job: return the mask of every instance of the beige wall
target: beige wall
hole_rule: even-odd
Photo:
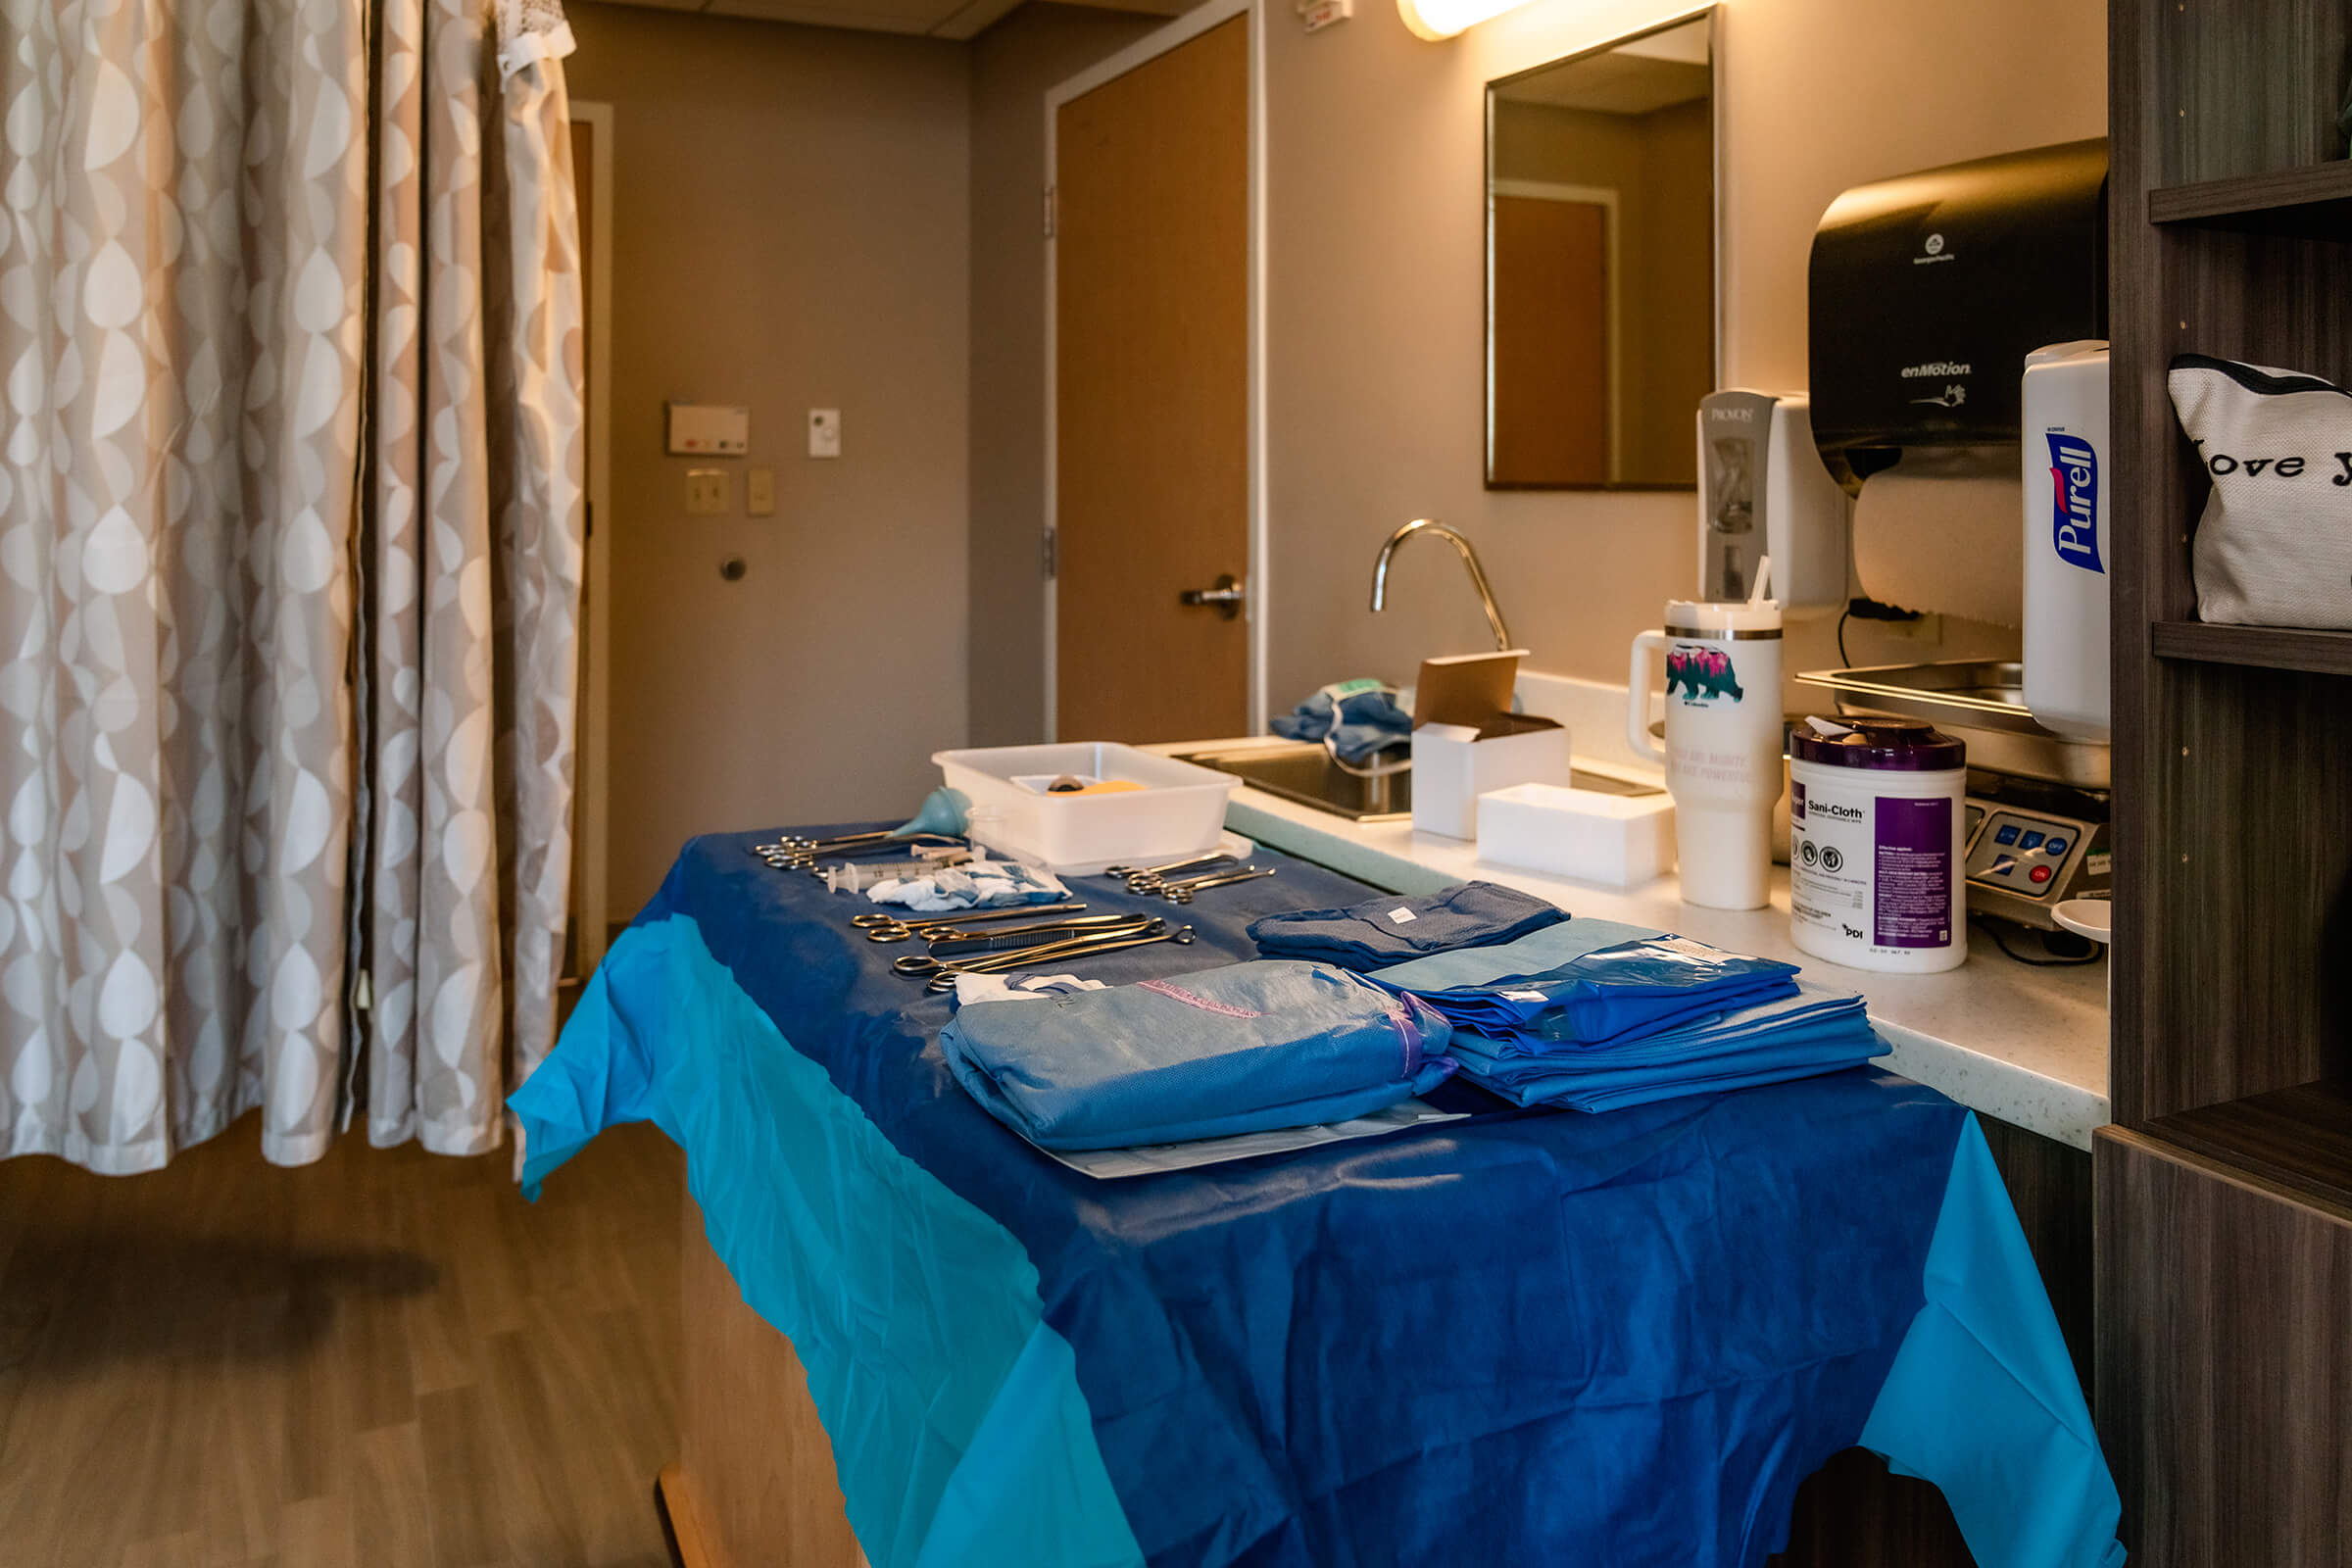
[[[1366,611],[1370,563],[1383,535],[1409,516],[1436,515],[1462,528],[1478,543],[1517,636],[1542,669],[1622,681],[1631,634],[1655,622],[1662,601],[1692,586],[1694,503],[1689,494],[1488,494],[1481,485],[1483,84],[1666,17],[1674,8],[1648,0],[1542,0],[1439,45],[1412,38],[1390,5],[1373,0],[1350,23],[1307,36],[1279,5],[1268,24],[1271,630],[1269,697],[1276,711],[1327,680],[1365,672],[1408,679],[1422,655],[1486,647],[1489,637],[1460,568],[1442,550],[1419,546],[1396,567],[1386,615]],[[1801,388],[1806,363],[1804,267],[1811,231],[1826,203],[1848,184],[1920,167],[2104,131],[2104,6],[2096,0],[2007,0],[1893,5],[1878,0],[1733,0],[1722,8],[1726,383]],[[1936,650],[1857,628],[1850,639],[1856,660],[1934,657]],[[1790,668],[1835,662],[1824,625],[1791,639]]]
[[[653,893],[682,840],[696,832],[908,812],[937,778],[927,755],[964,738],[968,202],[967,51],[956,44],[577,3],[567,8],[581,47],[567,66],[573,97],[614,105],[612,480],[612,628],[611,916],[622,919]],[[734,462],[734,515],[687,517],[682,505],[686,460],[662,456],[663,399],[749,405],[753,412],[753,453]],[[808,408],[842,409],[845,457],[827,463],[804,457]],[[758,464],[777,469],[778,514],[745,516],[743,469]],[[724,582],[717,567],[730,555],[749,563],[742,582]]]
[[[1163,19],[1031,2],[980,35],[971,45],[970,499],[969,734],[973,745],[1033,743],[1045,732],[1042,684],[1044,586],[1039,555],[1044,512],[1044,243],[1041,228],[1044,174],[1043,95],[1050,88],[1162,24]]]

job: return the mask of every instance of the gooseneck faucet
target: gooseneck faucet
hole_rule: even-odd
[[[1417,533],[1425,533],[1447,540],[1459,555],[1468,571],[1492,630],[1497,652],[1510,650],[1515,646],[1474,548],[1462,534],[1434,519],[1416,518],[1397,528],[1383,544],[1376,559],[1369,609],[1376,612],[1384,610],[1386,581],[1392,559],[1400,544]]]

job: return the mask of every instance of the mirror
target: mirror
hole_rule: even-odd
[[[1670,489],[1695,486],[1695,409],[1715,381],[1716,277],[1714,52],[1710,10],[1489,84],[1487,153],[1487,485],[1494,489]]]

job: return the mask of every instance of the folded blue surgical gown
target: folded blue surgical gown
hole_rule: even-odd
[[[1638,1029],[1588,1042],[1516,1027],[1491,1034],[1458,1025],[1448,1049],[1459,1059],[1464,1077],[1522,1105],[1558,1104],[1594,1111],[1803,1077],[1859,1064],[1888,1050],[1871,1028],[1862,997],[1791,979],[1790,966],[1750,959],[1777,992],[1762,998],[1717,997],[1714,1006],[1695,1015],[1670,1015]],[[1573,972],[1577,961],[1659,937],[1639,927],[1580,919],[1502,947],[1438,956],[1381,971],[1379,983],[1423,997],[1465,993],[1521,975]],[[1606,1012],[1594,1012],[1595,1024],[1606,1025]]]
[[[1409,989],[1456,1024],[1498,1040],[1524,1039],[1592,1044],[1648,1035],[1677,1022],[1795,995],[1795,964],[1728,953],[1679,936],[1636,939],[1599,948],[1535,974],[1507,974],[1480,984]],[[1394,985],[1386,974],[1374,973],[1375,982]]]
[[[1248,932],[1263,958],[1309,958],[1362,972],[1435,954],[1506,943],[1570,919],[1567,913],[1542,899],[1492,883],[1471,882],[1430,894],[1411,897],[1385,896],[1344,908],[1310,910],[1267,916],[1252,923]]]
[[[1299,961],[1257,961],[1022,1004],[963,1008],[943,1028],[939,1042],[957,1080],[996,1117],[1041,1148],[1076,1151],[1169,1143],[1333,1121],[1365,1114],[1435,1087],[1455,1069],[1446,1051],[1451,1027],[1429,1006],[1330,965]]]

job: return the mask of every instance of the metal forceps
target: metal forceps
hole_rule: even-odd
[[[1158,881],[1134,891],[1155,894],[1179,905],[1189,905],[1198,891],[1276,875],[1278,868],[1246,866],[1242,868],[1174,882]]]
[[[864,931],[869,942],[896,943],[920,934],[954,932],[958,926],[1028,917],[1082,914],[1086,909],[1085,904],[1073,902],[1051,906],[1029,905],[979,910],[956,911],[926,915],[917,912],[903,917],[874,910],[852,915],[850,924]]]
[[[956,975],[993,973],[1063,961],[1163,941],[1190,944],[1195,938],[1191,925],[1170,929],[1165,919],[1153,918],[1137,924],[1129,934],[1102,933],[1026,948],[1007,950],[964,959],[946,960],[910,955],[894,961],[894,971],[908,977],[929,977],[929,989],[937,993],[952,990]]]
[[[1103,874],[1121,878],[1128,882],[1132,891],[1138,882],[1154,880],[1169,872],[1198,868],[1223,861],[1234,861],[1236,857],[1222,851],[1213,851],[1153,866],[1135,867],[1120,865],[1106,866]]]
[[[1068,917],[1023,925],[982,927],[975,929],[922,930],[916,934],[927,942],[931,956],[938,957],[959,953],[973,954],[1090,935],[1120,934],[1123,927],[1147,924],[1152,917],[1143,914],[1104,914]]]
[[[901,848],[911,849],[926,845],[962,847],[964,840],[949,835],[929,832],[897,833],[890,832],[851,835],[837,840],[816,841],[789,839],[752,846],[750,851],[772,868],[813,870],[820,858],[847,858],[878,854]]]
[[[929,975],[950,967],[961,967],[990,956],[1002,956],[1012,953],[1027,954],[1080,942],[1110,939],[1150,933],[1167,926],[1161,917],[1140,914],[1094,917],[1109,923],[1087,930],[1043,937],[1008,948],[984,950],[961,958],[941,956],[936,948],[955,939],[944,935],[928,954],[903,956],[893,960],[893,971],[903,975]],[[986,933],[966,933],[957,935],[982,935]]]

